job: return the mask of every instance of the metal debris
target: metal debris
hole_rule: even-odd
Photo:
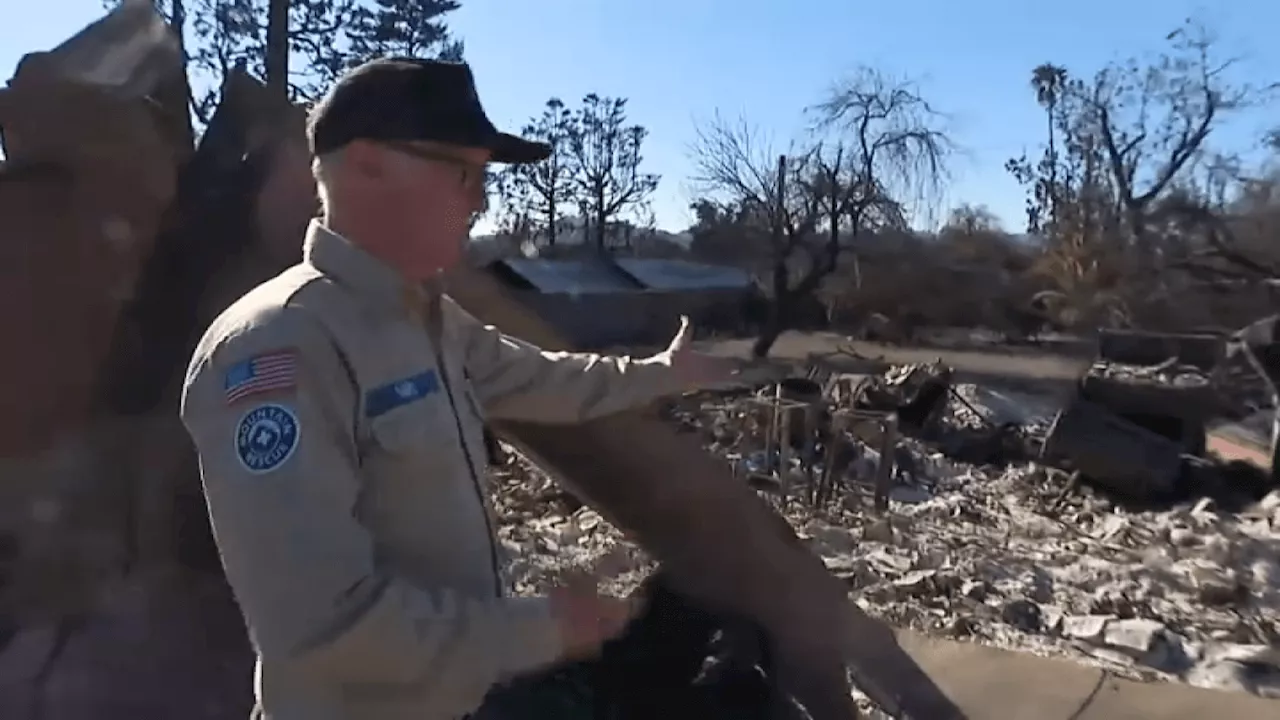
[[[1221,462],[1207,455],[1209,424],[1216,418],[1247,415],[1252,408],[1240,407],[1239,397],[1250,394],[1233,386],[1240,373],[1227,371],[1226,338],[1207,335],[1179,335],[1106,330],[1100,338],[1098,356],[1077,383],[1076,391],[1057,415],[1042,447],[1041,461],[1079,473],[1082,479],[1132,501],[1168,501],[1202,494],[1245,504],[1258,500],[1273,484],[1265,469]]]

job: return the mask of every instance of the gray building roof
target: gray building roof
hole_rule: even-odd
[[[497,261],[541,293],[590,293],[629,292],[643,289],[642,285],[626,274],[604,262],[587,260],[556,260],[521,258],[509,258]]]
[[[644,291],[736,290],[751,287],[752,279],[748,273],[738,268],[671,259],[648,259],[622,258],[610,261],[586,259],[563,260],[520,258],[507,258],[495,262],[529,287],[543,293],[589,294]]]
[[[677,259],[648,259],[622,258],[616,260],[617,265],[647,289],[672,291],[685,290],[740,289],[751,285],[751,277],[743,270],[732,267],[691,262]]]
[[[739,309],[734,300],[752,283],[749,275],[737,269],[677,260],[584,258],[578,259],[505,258],[488,264],[489,271],[522,294],[521,302],[559,330],[574,348],[598,349],[616,345],[654,344],[668,341],[681,316],[691,317],[695,323],[727,313],[736,316]]]

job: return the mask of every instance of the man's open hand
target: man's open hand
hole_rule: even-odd
[[[730,380],[739,367],[739,363],[732,358],[720,357],[696,351],[691,348],[693,330],[688,317],[682,315],[680,329],[664,354],[668,359],[673,370],[685,386],[691,390],[722,383]]]

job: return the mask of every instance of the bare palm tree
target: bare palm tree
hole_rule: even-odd
[[[1050,210],[1051,222],[1057,223],[1057,179],[1056,175],[1057,165],[1055,126],[1055,111],[1067,80],[1067,72],[1065,68],[1045,62],[1033,69],[1031,84],[1037,95],[1037,100],[1046,110],[1048,133],[1048,143]]]

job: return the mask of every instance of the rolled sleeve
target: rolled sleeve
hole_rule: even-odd
[[[298,311],[288,309],[194,360],[183,394],[182,419],[197,448],[212,523],[226,572],[265,663],[286,664],[308,675],[339,684],[424,684],[483,689],[506,676],[539,667],[555,660],[561,649],[557,624],[545,599],[461,599],[445,587],[429,592],[379,572],[374,565],[374,540],[355,514],[361,483],[354,423],[358,392],[339,354],[318,322]],[[293,383],[228,403],[227,375],[270,352],[293,357]]]

